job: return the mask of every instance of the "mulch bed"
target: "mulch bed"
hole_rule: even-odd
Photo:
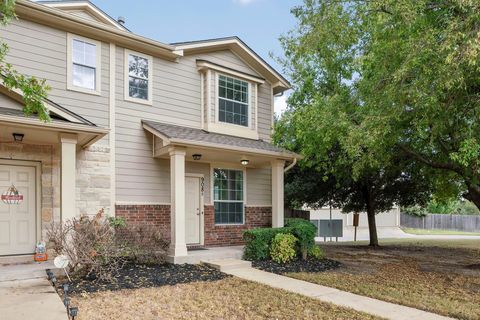
[[[253,261],[252,264],[253,267],[261,270],[277,274],[283,274],[293,272],[321,272],[335,269],[340,267],[341,263],[337,261],[328,259],[324,259],[320,260],[312,259],[302,260],[301,259],[285,264],[281,264],[276,262],[272,260],[258,261]]]
[[[194,265],[188,264],[178,265],[172,264],[150,265],[144,265],[126,264],[111,281],[101,281],[93,279],[81,278],[73,278],[70,287],[70,293],[77,294],[84,292],[93,292],[111,290],[131,289],[163,286],[202,281],[214,281],[223,279],[230,276],[206,265]]]

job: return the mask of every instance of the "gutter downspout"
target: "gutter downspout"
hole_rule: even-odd
[[[295,166],[297,162],[297,158],[294,158],[292,163],[284,169],[284,173],[285,173]]]

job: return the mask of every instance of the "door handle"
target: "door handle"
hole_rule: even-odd
[[[200,215],[200,210],[198,207],[197,210],[196,208],[197,212],[197,213],[195,214]],[[203,215],[203,212],[202,213]]]

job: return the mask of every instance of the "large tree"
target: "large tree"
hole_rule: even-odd
[[[424,204],[430,197],[432,186],[432,182],[425,169],[417,165],[399,153],[392,161],[373,165],[365,162],[360,167],[356,164],[371,156],[367,149],[361,153],[353,155],[349,153],[349,143],[345,138],[349,137],[335,124],[331,124],[326,115],[332,111],[330,106],[323,103],[313,103],[312,105],[288,111],[277,123],[274,138],[278,144],[305,155],[304,159],[287,174],[285,181],[286,202],[295,207],[306,205],[312,208],[317,208],[328,204],[337,207],[342,208],[344,212],[366,212],[367,216],[371,246],[378,246],[378,241],[375,217],[378,213],[391,209],[394,205],[409,206],[420,203]],[[347,118],[356,118],[353,114],[339,122],[355,131],[356,121],[348,121]]]
[[[0,83],[10,90],[17,89],[21,90],[23,94],[24,106],[23,112],[27,115],[34,114],[38,116],[38,118],[44,121],[49,121],[50,117],[48,111],[45,106],[44,101],[47,96],[49,88],[46,84],[45,80],[22,74],[15,70],[13,66],[6,61],[7,59],[8,48],[7,44],[0,39]],[[12,19],[16,19],[15,10],[15,0],[2,0],[0,3],[0,27],[4,27],[8,25]]]
[[[391,162],[396,153],[400,153],[436,171],[438,185],[447,186],[459,182],[464,197],[480,206],[480,2],[475,0],[377,0],[373,1],[305,0],[303,5],[292,10],[298,21],[298,26],[281,39],[285,50],[285,63],[293,80],[295,92],[290,100],[293,109],[321,101],[339,106],[344,103],[345,92],[355,97],[356,128],[345,133],[349,142],[348,151],[350,155],[361,154],[367,149],[370,155],[363,157],[362,163],[356,166],[360,168],[366,163],[373,165]],[[333,108],[332,121],[337,121],[338,112],[343,116],[343,107]]]

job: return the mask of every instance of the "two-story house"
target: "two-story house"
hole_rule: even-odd
[[[242,232],[250,227],[283,226],[283,177],[285,168],[293,164],[299,156],[273,146],[270,142],[273,119],[273,97],[289,88],[289,83],[241,40],[235,37],[182,43],[165,44],[130,32],[121,21],[113,19],[88,1],[37,1],[17,0],[16,11],[19,18],[0,30],[1,39],[10,47],[7,59],[19,72],[44,79],[51,88],[46,104],[52,117],[52,122],[41,122],[35,116],[24,117],[22,92],[9,91],[0,85],[0,193],[4,193],[0,208],[0,256],[29,254],[33,252],[36,241],[45,240],[48,225],[84,214],[94,214],[103,207],[108,214],[123,217],[130,223],[144,223],[160,225],[171,244],[172,259],[187,255],[187,246],[224,246],[241,244]]]

